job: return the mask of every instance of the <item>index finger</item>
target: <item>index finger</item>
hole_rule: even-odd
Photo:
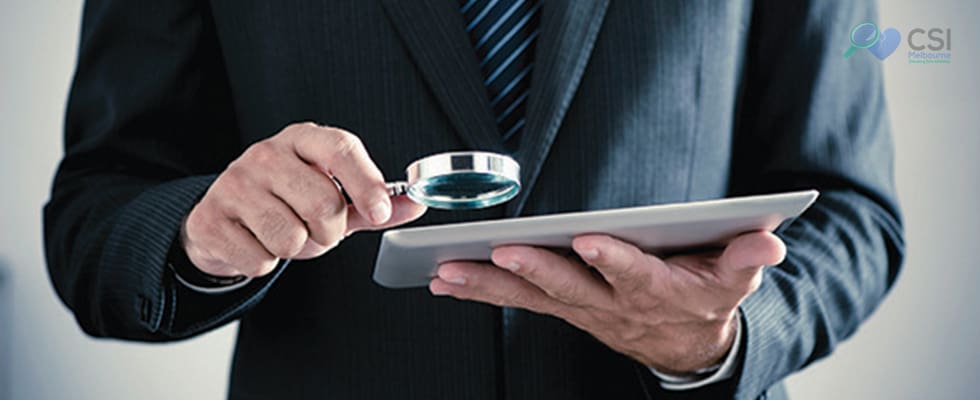
[[[609,300],[609,287],[594,277],[586,267],[577,261],[573,261],[548,249],[529,246],[513,245],[506,245],[494,249],[491,255],[491,259],[495,265],[502,267],[523,278],[557,300],[568,305],[580,307],[601,306]]]
[[[665,265],[658,259],[649,256],[633,245],[607,235],[595,234],[580,235],[573,240],[572,247],[580,256],[585,261],[596,268],[607,282],[615,288],[629,291],[641,288],[650,284],[653,275],[662,272]]]
[[[294,150],[299,157],[305,161],[316,165],[340,182],[351,199],[356,211],[374,224],[383,224],[391,217],[391,203],[383,175],[370,157],[359,138],[353,134],[340,129],[310,125],[298,131],[295,140],[291,141]]]

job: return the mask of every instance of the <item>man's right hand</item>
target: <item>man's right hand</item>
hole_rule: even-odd
[[[345,237],[358,230],[377,229],[403,224],[419,218],[427,209],[403,196],[389,197],[384,178],[359,139],[351,133],[339,129],[304,123],[289,125],[274,136],[251,146],[220,175],[185,220],[181,232],[182,245],[191,262],[204,273],[219,276],[262,276],[272,271],[282,258],[303,259],[318,257],[334,247]],[[354,204],[348,204],[333,178],[340,182]]]

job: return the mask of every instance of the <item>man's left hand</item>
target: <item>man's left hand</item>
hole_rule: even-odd
[[[751,232],[736,237],[723,250],[696,254],[677,255],[662,259],[644,252],[630,244],[606,235],[591,234],[575,237],[572,246],[578,257],[562,255],[546,249],[527,246],[504,246],[493,250],[491,263],[451,262],[440,265],[437,277],[430,282],[430,291],[434,294],[488,303],[504,307],[515,307],[558,317],[589,333],[610,347],[664,373],[685,374],[717,364],[728,353],[734,339],[738,304],[760,286],[763,266],[779,264],[786,254],[785,244],[770,232]]]

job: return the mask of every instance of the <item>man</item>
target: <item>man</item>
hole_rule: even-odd
[[[782,378],[826,355],[872,312],[897,277],[904,246],[892,180],[890,135],[884,109],[880,67],[871,57],[842,58],[851,25],[874,20],[874,10],[863,2],[554,1],[278,1],[178,0],[152,4],[104,0],[86,2],[79,59],[66,120],[66,149],[45,214],[47,257],[55,288],[88,334],[144,341],[177,341],[241,318],[230,386],[230,398],[470,398],[474,399],[699,398],[782,398]],[[499,247],[490,262],[443,264],[427,290],[388,290],[369,279],[381,229],[414,221],[425,224],[694,200],[815,187],[823,193],[813,208],[778,235],[747,232],[720,251],[659,258],[604,234],[576,237],[573,257],[525,246]],[[383,184],[420,156],[461,148],[511,153],[522,166],[523,193],[506,205],[478,211],[428,211],[403,197],[388,198]]]

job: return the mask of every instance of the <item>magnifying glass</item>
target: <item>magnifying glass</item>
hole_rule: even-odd
[[[864,49],[869,48],[875,45],[879,39],[880,33],[877,26],[873,23],[869,22],[865,22],[857,25],[850,31],[850,38],[851,46],[844,54],[844,58],[849,58],[854,51],[859,48]]]
[[[496,153],[476,151],[466,151],[435,154],[415,161],[406,168],[407,180],[386,184],[392,196],[406,194],[415,202],[437,209],[477,209],[489,207],[503,203],[515,197],[520,192],[520,168],[518,163],[510,157]]]

